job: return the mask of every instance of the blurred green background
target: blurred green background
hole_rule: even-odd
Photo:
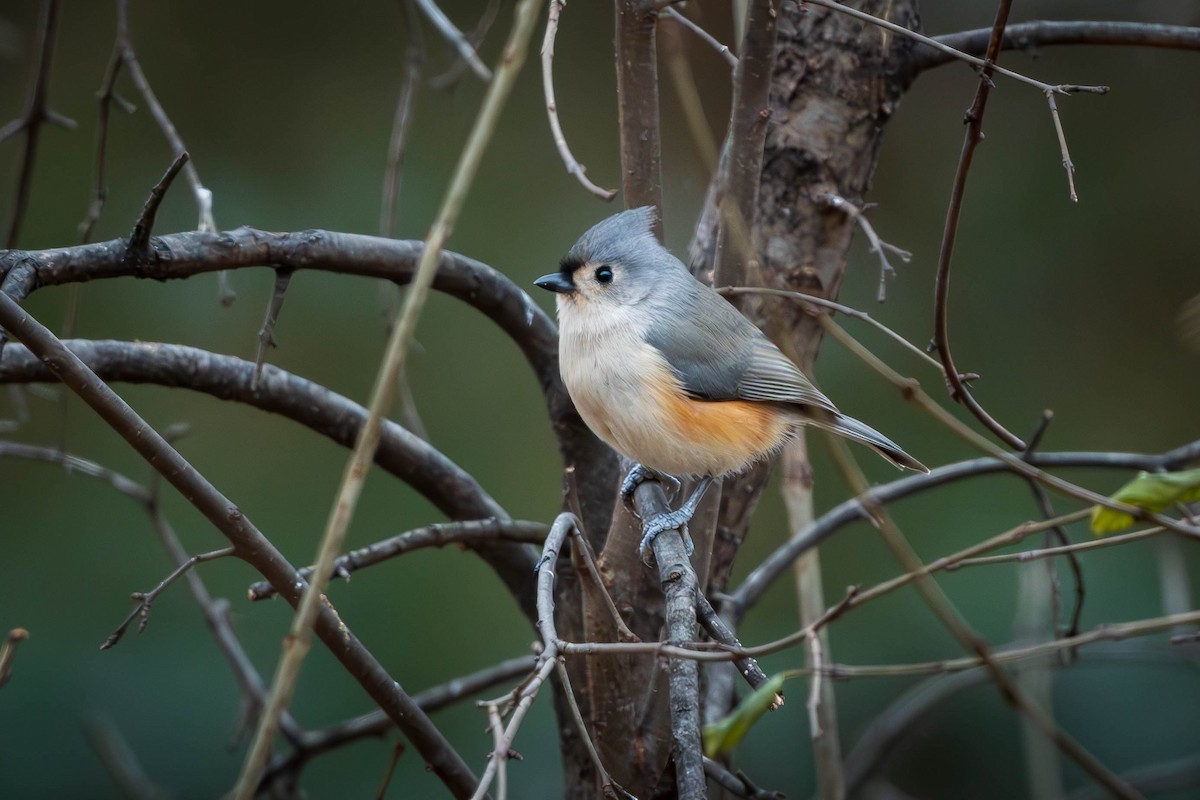
[[[1195,438],[1200,374],[1176,323],[1183,304],[1200,290],[1195,242],[1200,55],[1139,49],[1061,47],[1004,56],[1004,64],[1048,81],[1110,84],[1111,95],[1060,99],[1082,202],[1071,205],[1050,118],[1037,91],[999,79],[971,180],[955,260],[951,324],[959,366],[982,373],[977,396],[1019,435],[1031,431],[1044,407],[1057,413],[1042,448],[1159,452]],[[0,797],[117,797],[117,792],[83,735],[84,719],[102,715],[124,734],[151,779],[178,797],[216,797],[233,785],[245,748],[233,744],[240,704],[235,682],[183,586],[160,598],[147,631],[102,654],[96,648],[129,610],[129,592],[152,588],[171,568],[140,509],[102,484],[49,466],[0,460],[0,630],[22,625],[32,632],[0,697]],[[179,2],[132,3],[136,53],[213,195],[218,226],[377,232],[383,165],[408,40],[400,3]],[[474,475],[514,517],[549,521],[560,507],[560,466],[536,383],[516,349],[470,308],[436,295],[425,310],[411,364],[412,387],[433,444]],[[420,552],[362,573],[330,591],[341,615],[410,692],[528,651],[535,635],[477,559],[452,549]],[[882,237],[915,253],[876,306],[877,263],[859,242],[841,296],[922,344],[932,333],[932,278],[946,201],[976,76],[957,64],[921,77],[891,122],[876,176],[871,219]],[[178,390],[116,387],[157,428],[186,420],[192,431],[179,448],[298,564],[310,562],[347,454],[327,441],[280,419]],[[535,53],[510,103],[449,247],[489,263],[523,286],[549,269],[584,228],[615,210],[586,194],[564,173],[549,137]],[[1200,686],[1194,665],[1172,658],[1113,662],[1086,656],[1077,667],[1056,673],[1054,710],[1064,726],[1116,771],[1178,758],[1200,750]],[[98,88],[113,43],[114,3],[65,3],[49,98],[79,129],[44,129],[22,248],[72,245],[90,198]],[[212,275],[170,285],[121,279],[84,286],[78,336],[180,342],[251,359],[273,276],[266,269],[234,273],[237,303],[222,309]],[[911,731],[887,774],[917,797],[1008,798],[1025,794],[1018,725],[995,691],[987,686],[963,693]],[[300,272],[292,283],[270,360],[363,402],[384,344],[381,287],[367,280]],[[598,184],[616,186],[619,174],[609,6],[578,2],[567,8],[557,45],[556,85],[563,123],[574,152]],[[483,93],[469,74],[449,89],[420,91],[397,218],[398,237],[424,236]],[[897,520],[929,560],[1037,515],[1021,483],[1000,477],[961,484],[897,506]],[[1193,581],[1200,570],[1195,544],[1148,541],[1086,555],[1084,627],[1163,614],[1159,561],[1183,559]],[[889,433],[930,466],[973,456],[835,344],[818,361],[818,382],[848,412]],[[913,593],[905,591],[848,615],[831,629],[833,659],[849,664],[952,658],[960,652]],[[171,156],[131,85],[119,83],[139,112],[114,112],[109,141],[110,197],[95,238],[123,237]],[[758,783],[804,798],[814,786],[800,683],[792,702],[753,731],[736,760]],[[30,400],[31,419],[11,438],[69,449],[140,479],[149,469],[76,400],[64,422],[58,403],[39,394]],[[667,244],[683,254],[706,183],[664,72]],[[245,603],[249,568],[223,560],[199,568],[213,592],[232,599],[234,624],[256,665],[270,677],[290,615],[285,603]],[[1011,640],[1019,570],[1009,565],[946,574],[941,582],[976,629],[995,643]],[[370,709],[363,692],[318,645],[304,668],[292,710],[312,728]],[[392,741],[372,739],[314,761],[303,780],[313,798],[370,796],[383,777]],[[441,518],[394,478],[373,474],[348,539],[355,547]],[[892,576],[899,569],[868,526],[847,528],[821,550],[829,596]],[[550,698],[541,698],[515,744],[526,758],[509,769],[515,797],[553,797],[561,792]],[[0,10],[0,116],[14,118],[22,108],[37,2],[18,0]],[[1200,24],[1192,3],[1021,2],[1014,18],[1105,18]],[[847,748],[913,678],[838,683],[838,704]],[[712,52],[685,36],[715,135],[723,132],[729,70]],[[763,642],[796,628],[793,596],[785,578],[745,622],[742,641]],[[492,742],[470,701],[434,718],[479,771]],[[778,498],[769,490],[739,562],[738,578],[787,535]],[[933,34],[991,24],[992,2],[923,3],[923,25]],[[193,553],[224,543],[190,507],[167,491],[170,518]],[[872,331],[846,325],[892,364],[938,393],[938,376]],[[402,757],[389,797],[443,796],[412,751]],[[159,213],[157,232],[192,229],[196,210],[181,179]],[[0,146],[0,207],[8,217],[22,146],[15,139]],[[847,495],[821,446],[814,447],[820,509]],[[61,325],[67,291],[39,291],[27,306],[43,323]],[[731,40],[725,4],[701,2],[700,15],[721,40]],[[494,62],[512,17],[506,1],[482,50]],[[482,5],[447,1],[442,7],[465,29],[474,25]],[[446,45],[427,29],[430,76],[450,63]],[[1073,475],[1107,493],[1129,476],[1092,472]],[[796,666],[803,655],[795,649],[764,659],[767,672]],[[873,480],[894,478],[887,466],[863,460]],[[1068,765],[1070,787],[1087,780]],[[3,395],[0,418],[16,413]]]

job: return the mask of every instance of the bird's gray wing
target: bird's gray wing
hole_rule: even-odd
[[[752,324],[718,294],[700,295],[698,307],[668,322],[660,322],[648,331],[646,341],[661,352],[680,380],[685,391],[694,398],[714,401],[735,399],[798,404],[837,412],[833,403],[815,387],[791,361]]]

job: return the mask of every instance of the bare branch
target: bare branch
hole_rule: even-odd
[[[845,441],[837,437],[831,449],[851,488],[862,498],[872,522],[901,566],[910,573],[918,573],[915,584],[925,603],[944,626],[965,650],[975,653],[1003,698],[1032,726],[1099,784],[1105,787],[1114,796],[1133,800],[1142,796],[1108,768],[1057,724],[1052,713],[1036,703],[993,659],[990,645],[972,629],[934,579],[929,574],[921,572],[922,564],[911,544],[885,510],[871,498],[868,482]],[[1001,25],[1007,10],[1003,4],[999,19]]]
[[[235,555],[234,548],[229,547],[192,556],[178,566],[150,592],[133,592],[132,599],[137,601],[137,605],[117,628],[100,646],[101,650],[109,649],[119,643],[133,620],[138,619],[137,633],[141,634],[148,623],[152,604],[166,588],[197,564]]]
[[[332,566],[333,575],[349,580],[354,572],[415,550],[430,547],[443,547],[448,544],[477,545],[481,543],[502,541],[538,544],[544,541],[549,527],[542,523],[492,518],[429,525],[409,531],[352,551],[336,559]],[[252,602],[276,596],[276,590],[268,582],[256,582],[248,588],[248,597]],[[308,581],[314,569],[310,566],[300,570],[301,576]]]
[[[574,176],[585,189],[605,201],[610,201],[616,196],[617,191],[599,187],[586,177],[586,168],[577,162],[569,148],[559,120],[553,85],[553,64],[554,46],[561,12],[565,6],[565,0],[550,0],[547,25],[541,52],[542,76],[547,113],[552,134],[556,147],[568,173]]]
[[[964,405],[983,426],[1008,446],[1016,450],[1027,450],[1026,444],[994,419],[975,399],[960,378],[950,346],[948,328],[948,297],[950,270],[967,179],[976,148],[983,139],[982,122],[991,87],[992,65],[998,57],[1011,0],[1001,0],[988,49],[987,56],[974,99],[965,116],[966,130],[947,210],[935,281],[935,324],[933,346],[942,362],[951,398]]]
[[[4,640],[0,645],[0,687],[4,686],[11,678],[13,663],[18,645],[30,636],[26,629],[17,627],[8,631]]]
[[[239,557],[250,563],[277,586],[289,603],[298,604],[304,584],[284,557],[235,504],[225,497],[124,401],[62,343],[5,294],[0,291],[0,325],[28,347],[62,382],[80,397],[231,541]],[[329,606],[321,605],[318,612],[316,631],[332,652],[380,706],[388,711],[438,776],[458,792],[468,791],[475,783],[469,769],[446,740]]]
[[[705,774],[722,788],[737,797],[752,800],[786,800],[786,795],[782,792],[770,790],[764,790],[756,786],[740,771],[736,775],[728,770],[723,764],[705,756],[704,763]]]
[[[290,269],[276,269],[272,295],[266,310],[264,320],[258,335],[258,345],[255,362],[254,374],[251,389],[257,389],[267,349],[278,346],[273,333],[280,312],[294,271]]]
[[[304,765],[313,758],[364,738],[381,736],[394,727],[396,723],[381,710],[378,709],[320,730],[306,731],[295,741],[296,749],[287,756],[277,757],[268,768],[260,786],[273,785],[284,775],[297,776]],[[501,683],[529,673],[537,666],[535,656],[526,655],[501,662],[493,666],[449,681],[414,694],[412,699],[426,714],[438,711],[472,695]]]
[[[741,649],[741,643],[701,592],[697,592],[696,601],[698,621],[713,640],[731,648]],[[736,668],[753,690],[757,689],[769,680],[755,659],[738,657],[734,661]],[[778,695],[772,709],[783,705],[783,697]]]
[[[47,122],[74,129],[75,122],[49,109],[47,102],[48,87],[57,31],[59,0],[43,0],[39,22],[37,43],[32,54],[28,90],[24,109],[21,116],[0,129],[0,143],[19,132],[25,133],[24,146],[15,198],[12,205],[5,247],[11,248],[16,246],[27,208],[41,127]]]
[[[382,193],[379,230],[379,236],[391,238],[395,219],[395,209],[399,193],[418,83],[424,67],[424,46],[419,36],[420,28],[413,17],[411,0],[404,3],[405,10],[409,17],[410,38],[405,50],[405,62],[400,93],[395,112],[389,141]]]
[[[694,34],[713,49],[732,67],[736,67],[739,59],[732,52],[729,47],[720,43],[713,35],[709,33],[687,16],[671,6],[667,6],[662,10],[664,16],[677,22]]]
[[[1200,50],[1200,28],[1180,26],[1118,21],[1057,21],[1042,20],[1014,24],[1006,27],[1001,49],[1035,50],[1041,46],[1076,45],[1140,46],[1171,49]],[[986,28],[942,35],[934,37],[936,41],[954,50],[981,56],[986,51],[992,30]],[[922,47],[913,52],[911,67],[915,74],[956,60],[958,56],[939,49]]]
[[[866,218],[863,210],[836,194],[828,193],[821,196],[830,206],[844,213],[856,221],[868,239],[869,251],[877,254],[880,261],[880,276],[877,299],[880,303],[886,300],[886,278],[896,275],[896,271],[887,258],[886,251],[891,250],[905,263],[909,262],[912,256],[910,252],[889,244],[880,239],[870,222]]]
[[[868,518],[866,512],[857,498],[851,498],[830,510],[806,529],[798,532],[751,571],[738,590],[721,604],[734,612],[734,619],[740,619],[749,608],[756,604],[770,584],[785,572],[794,559],[852,521]],[[1200,456],[1200,440],[1183,447],[1157,455],[1122,453],[1089,453],[1085,452],[1037,453],[1030,457],[1029,464],[1045,468],[1082,467],[1148,470],[1177,468]],[[966,461],[935,468],[927,475],[915,475],[874,487],[871,492],[877,503],[885,504],[926,490],[968,478],[1008,471],[1009,467],[1003,460],[989,457]]]
[[[1104,94],[1109,90],[1107,86],[1085,86],[1073,84],[1048,84],[996,65],[999,43],[995,49],[989,44],[986,58],[980,58],[955,49],[941,41],[880,18],[841,4],[833,0],[801,0],[805,3],[830,9],[911,39],[939,51],[947,57],[964,61],[984,71],[985,75],[994,72],[1034,87],[1040,91],[1064,95],[1079,92]],[[991,41],[996,36],[996,27],[991,30]],[[999,31],[1002,36],[1005,25],[1001,25]]]
[[[467,38],[453,23],[433,0],[415,0],[417,5],[442,36],[456,49],[462,59],[481,80],[489,83],[492,79],[492,71],[484,64]]]
[[[178,154],[171,165],[157,183],[153,186],[140,214],[133,227],[129,238],[128,253],[141,262],[149,259],[149,241],[158,209],[161,203],[175,178],[189,159],[188,153],[184,151]]]

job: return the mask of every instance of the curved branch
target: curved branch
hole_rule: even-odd
[[[1032,50],[1042,46],[1071,45],[1142,46],[1169,49],[1200,50],[1200,28],[1183,26],[1116,21],[1056,21],[1040,20],[1007,26],[1001,48],[1005,50]],[[984,28],[959,32],[932,37],[937,41],[954,49],[974,55],[982,55],[986,50],[992,28]],[[920,45],[914,49],[909,67],[913,75],[956,60],[952,55]]]
[[[197,231],[153,237],[150,242],[151,256],[144,264],[130,260],[125,240],[38,251],[16,250],[0,253],[0,289],[20,303],[37,288],[118,277],[137,277],[165,280],[183,279],[206,272],[256,267],[316,270],[384,279],[403,284],[411,280],[424,247],[421,241],[400,241],[371,236],[316,230],[276,233],[245,227],[217,234]],[[531,298],[503,274],[485,264],[462,255],[443,251],[432,287],[471,305],[498,325],[515,342],[534,371],[543,392],[564,463],[602,485],[615,485],[617,464],[613,452],[599,442],[580,419],[561,382],[558,367],[556,326]],[[582,499],[583,521],[588,532],[607,531],[612,512],[611,497],[589,492]],[[3,352],[3,335],[0,331],[0,356]]]
[[[238,555],[276,585],[289,604],[298,605],[305,586],[295,569],[240,508],[218,490],[136,412],[44,326],[40,324],[5,294],[0,292],[0,324],[32,351],[60,381],[76,394],[192,504],[235,548]],[[372,699],[388,712],[433,770],[456,796],[468,795],[476,782],[468,766],[435,726],[346,625],[331,606],[321,604],[317,611],[314,631]]]
[[[757,602],[772,582],[788,569],[790,564],[803,553],[816,546],[845,525],[856,520],[869,518],[869,512],[857,498],[851,498],[835,507],[779,547],[749,574],[739,589],[722,604],[723,611],[729,610],[735,623]],[[1091,467],[1148,470],[1175,469],[1200,457],[1200,440],[1158,455],[1096,452],[1068,452],[1035,454],[1028,458],[1029,463],[1038,467]],[[934,488],[968,478],[1008,471],[1010,466],[995,458],[978,458],[933,469],[930,473],[903,478],[871,489],[873,502],[880,505]]]

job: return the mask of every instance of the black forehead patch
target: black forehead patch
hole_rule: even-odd
[[[568,276],[572,274],[587,262],[575,256],[568,255],[561,259],[559,266],[561,273]]]

